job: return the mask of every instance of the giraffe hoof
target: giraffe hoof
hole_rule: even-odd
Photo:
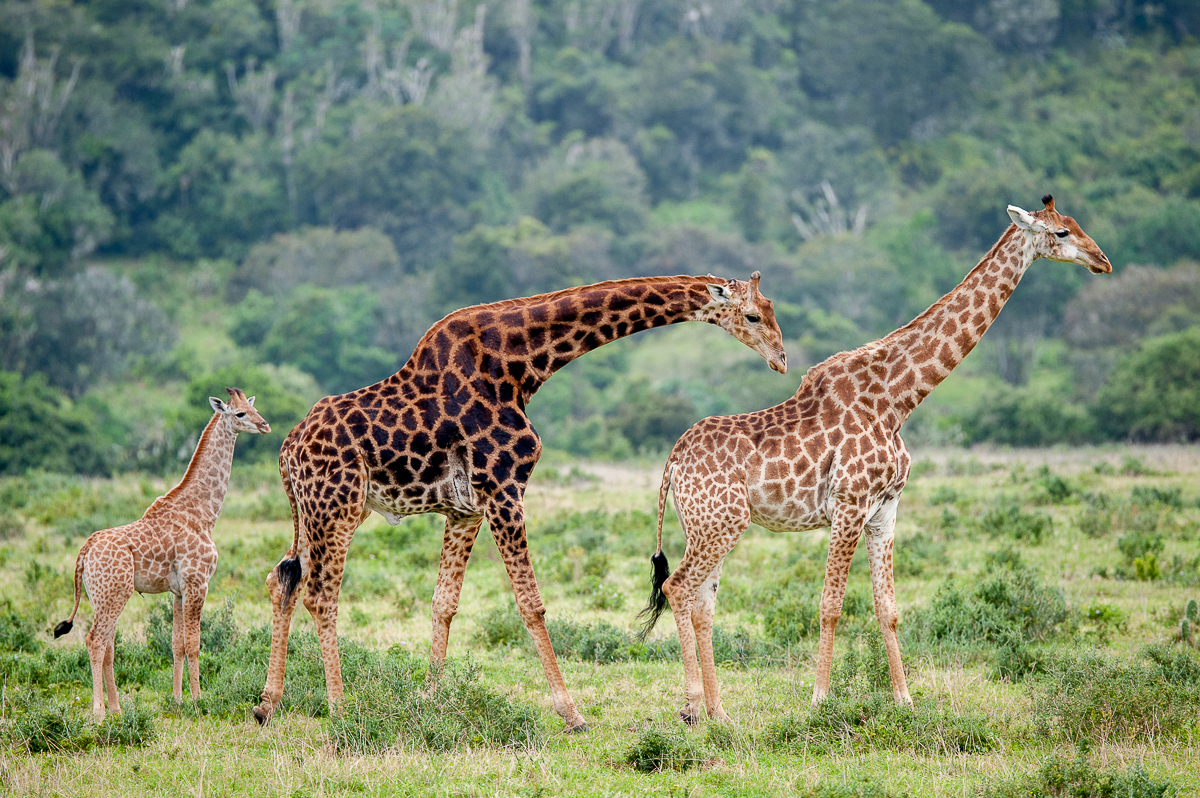
[[[686,725],[693,726],[698,725],[701,719],[699,715],[693,714],[685,710],[680,710],[680,718]]]
[[[272,713],[260,706],[255,706],[252,710],[252,714],[260,726],[265,726],[270,719]]]
[[[564,732],[568,734],[585,734],[589,732],[589,728],[586,722],[582,722],[577,725],[572,727],[568,727]]]

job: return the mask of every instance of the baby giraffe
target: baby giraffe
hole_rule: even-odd
[[[199,697],[200,618],[209,585],[219,555],[210,535],[226,495],[237,432],[270,433],[270,426],[253,407],[254,399],[237,388],[226,388],[231,400],[228,404],[213,396],[209,400],[215,412],[202,434],[187,470],[178,485],[152,503],[141,519],[129,524],[93,533],[84,543],[76,560],[74,579],[74,607],[70,618],[58,624],[53,633],[56,638],[70,632],[79,606],[81,584],[85,587],[94,609],[92,628],[85,638],[93,677],[93,712],[97,723],[106,717],[102,693],[106,690],[109,712],[120,713],[114,673],[114,644],[117,620],[133,591],[155,594],[169,591],[174,594],[172,645],[174,660],[173,694],[176,701],[182,700],[182,671],[185,657],[188,663],[190,690],[193,700]]]
[[[808,370],[795,395],[780,405],[750,414],[702,419],[680,438],[667,460],[658,503],[658,550],[653,559],[653,587],[645,635],[669,602],[675,615],[684,664],[686,697],[681,716],[688,723],[698,722],[705,710],[712,719],[728,720],[720,704],[712,645],[713,618],[722,563],[752,521],[774,531],[801,531],[832,527],[820,612],[820,634],[812,703],[820,702],[829,692],[835,627],[840,616],[852,556],[861,536],[866,540],[876,614],[886,648],[895,701],[911,705],[897,639],[898,620],[892,570],[893,540],[899,497],[909,474],[910,458],[898,431],[915,408],[971,351],[994,320],[1031,263],[1040,258],[1078,264],[1097,274],[1112,272],[1108,259],[1072,218],[1056,213],[1052,196],[1044,196],[1045,209],[1031,213],[1011,205],[1007,211],[1013,223],[961,284],[908,324],[874,343],[833,356]],[[662,521],[667,491],[673,488],[678,515],[686,537],[686,549],[677,571],[671,576],[662,548]]]

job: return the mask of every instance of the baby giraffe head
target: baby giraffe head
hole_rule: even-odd
[[[228,404],[216,397],[209,397],[210,404],[215,412],[227,417],[232,423],[235,432],[245,432],[266,434],[271,431],[270,424],[253,408],[255,397],[249,397],[239,388],[227,386],[226,390],[230,397]]]
[[[1034,258],[1042,257],[1052,260],[1077,264],[1084,266],[1094,273],[1110,273],[1112,269],[1110,262],[1095,242],[1080,227],[1073,218],[1059,214],[1055,209],[1053,196],[1047,194],[1042,198],[1045,208],[1040,211],[1030,213],[1018,207],[1009,205],[1007,211],[1014,223],[1026,236],[1027,242],[1033,246]]]
[[[716,324],[764,358],[772,369],[782,374],[786,373],[787,365],[782,336],[775,317],[773,303],[759,292],[760,272],[754,271],[748,282],[736,280],[715,280],[706,285],[713,300],[702,311],[704,320]]]

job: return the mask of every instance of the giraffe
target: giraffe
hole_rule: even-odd
[[[559,671],[544,621],[544,609],[527,549],[523,496],[542,444],[525,412],[526,402],[555,371],[592,349],[635,332],[688,320],[716,324],[761,355],[776,372],[786,372],[786,359],[772,303],[759,292],[760,273],[754,272],[748,282],[712,277],[676,276],[618,280],[457,310],[431,327],[401,371],[377,384],[343,395],[323,398],[287,437],[280,454],[280,475],[292,506],[295,537],[291,549],[266,579],[273,608],[272,643],[267,679],[255,716],[264,725],[281,702],[291,617],[299,587],[306,586],[304,602],[318,629],[330,706],[336,706],[343,693],[336,634],[337,602],[348,547],[355,530],[373,509],[394,525],[410,514],[434,512],[446,517],[438,577],[432,603],[431,674],[436,675],[446,655],[450,624],[457,610],[466,564],[482,522],[486,518],[511,582],[522,621],[534,639],[555,709],[571,730],[587,730]]]
[[[237,433],[270,433],[270,426],[253,407],[254,400],[238,388],[226,388],[231,400],[229,404],[215,397],[208,398],[215,414],[204,429],[187,469],[179,484],[153,502],[140,519],[127,525],[95,532],[85,541],[77,557],[74,575],[74,606],[70,617],[55,627],[55,639],[71,631],[80,602],[82,585],[93,605],[93,625],[85,638],[93,679],[93,713],[97,723],[105,719],[104,695],[106,691],[109,712],[120,714],[114,671],[114,647],[117,619],[134,591],[153,594],[168,592],[174,593],[172,644],[174,662],[173,697],[182,701],[182,672],[186,658],[192,699],[199,698],[200,617],[219,554],[210,536],[227,491]]]
[[[1051,195],[1045,195],[1043,210],[1031,213],[1009,205],[1012,225],[958,286],[909,323],[876,342],[831,357],[808,370],[794,396],[778,406],[748,414],[703,419],[682,435],[667,459],[658,500],[658,547],[653,559],[652,591],[643,636],[649,632],[669,601],[675,616],[684,663],[685,701],[680,713],[684,722],[697,723],[703,715],[728,722],[720,701],[712,645],[713,619],[722,563],[752,521],[774,531],[802,531],[832,527],[820,611],[820,634],[812,704],[818,704],[829,692],[835,626],[840,616],[852,555],[865,528],[876,615],[885,644],[895,701],[911,705],[897,639],[898,620],[892,572],[892,552],[898,499],[908,477],[910,458],[898,431],[915,408],[971,351],[995,319],[1031,262],[1039,258],[1079,264],[1096,274],[1112,272],[1108,259],[1072,218],[1058,214]],[[687,543],[684,556],[673,576],[662,552],[662,522],[667,493],[671,489]]]

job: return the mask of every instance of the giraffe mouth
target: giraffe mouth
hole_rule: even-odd
[[[786,374],[787,366],[786,353],[780,350],[767,357],[768,364],[771,369],[781,374]]]
[[[260,434],[267,434],[271,432],[271,428],[270,424],[264,421],[260,424],[255,424]]]

